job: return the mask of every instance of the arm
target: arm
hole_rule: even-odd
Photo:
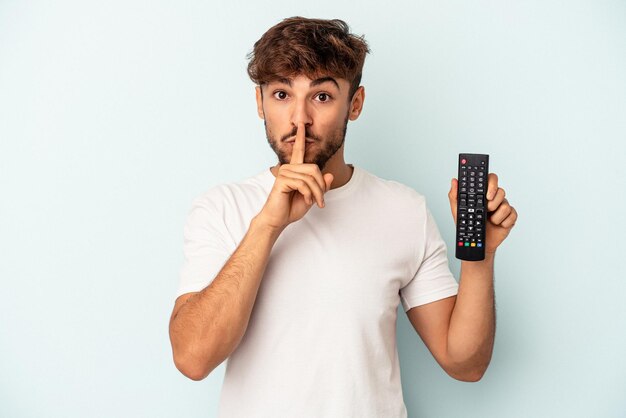
[[[493,350],[495,335],[495,300],[493,278],[495,253],[485,253],[485,260],[478,262],[461,261],[461,274],[456,303],[451,315],[447,347],[450,365],[458,373],[465,376],[469,376],[469,381],[477,381],[483,376],[490,362]]]
[[[201,291],[182,295],[177,300],[170,321],[169,331],[175,365],[185,376],[195,380],[203,379],[235,350],[245,333],[260,284],[272,248],[282,230],[267,226],[256,217],[251,222],[249,229],[237,248],[210,285]]]
[[[493,271],[495,253],[487,254],[485,260],[480,262],[461,262],[461,276],[458,295],[413,308],[407,312],[409,320],[439,364],[452,377],[460,381],[475,382],[482,378],[491,360],[495,335],[495,321]]]
[[[517,220],[517,211],[507,202],[504,189],[498,188],[498,176],[490,172],[487,198],[488,202],[487,208],[490,213],[486,226],[486,238],[485,259],[481,261],[462,261],[459,288],[457,295],[410,309],[407,313],[410,321],[437,361],[450,376],[463,381],[477,381],[482,378],[490,362],[493,350],[495,334],[494,260],[496,249],[508,235]],[[453,179],[449,196],[453,218],[456,223],[457,181]]]

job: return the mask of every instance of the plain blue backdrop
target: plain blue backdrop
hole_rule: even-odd
[[[476,383],[457,382],[442,372],[399,308],[398,336],[404,396],[410,417],[438,418],[567,417],[626,417],[625,205],[626,115],[626,4],[622,1],[432,1],[360,2],[323,0],[312,2],[107,1],[1,1],[0,11],[0,417],[215,417],[225,364],[200,383],[188,380],[174,368],[167,329],[182,260],[182,226],[193,199],[213,185],[246,178],[276,163],[255,108],[253,83],[247,78],[245,56],[265,30],[287,16],[342,18],[371,44],[362,80],[366,93],[363,115],[347,127],[346,160],[385,178],[403,182],[423,194],[449,247],[450,267],[457,277],[460,265],[453,252],[454,227],[447,195],[459,152],[489,153],[491,165],[520,219],[497,253],[495,271],[497,330],[493,360],[483,379]]]

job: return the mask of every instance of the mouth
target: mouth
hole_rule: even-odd
[[[314,143],[315,141],[311,139],[307,138],[305,138],[305,143],[307,144]],[[294,139],[287,140],[284,142],[288,143],[292,143],[291,144],[295,143],[295,137]]]
[[[307,138],[305,140],[305,149],[308,149],[313,146],[314,143],[315,145],[315,141]],[[288,146],[292,149],[295,143],[295,139],[292,139],[290,140],[285,141],[287,147]]]

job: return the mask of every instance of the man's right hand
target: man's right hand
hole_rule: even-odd
[[[317,203],[320,208],[324,207],[323,194],[329,190],[334,176],[329,173],[323,175],[316,164],[304,164],[305,146],[305,125],[301,122],[298,126],[290,163],[280,165],[274,185],[263,208],[257,217],[267,225],[281,230],[291,223],[300,219],[306,214],[313,204]]]

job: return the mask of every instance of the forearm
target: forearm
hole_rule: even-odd
[[[462,261],[459,288],[449,327],[447,347],[449,359],[460,375],[482,376],[490,361],[493,349],[495,334],[495,312],[494,289],[494,263],[495,253],[487,253],[484,261]]]
[[[179,369],[195,380],[204,378],[234,351],[245,333],[260,284],[272,248],[281,232],[266,226],[255,218],[251,222],[249,229],[237,248],[209,286],[189,299],[179,310],[172,320],[170,333],[175,361]]]

